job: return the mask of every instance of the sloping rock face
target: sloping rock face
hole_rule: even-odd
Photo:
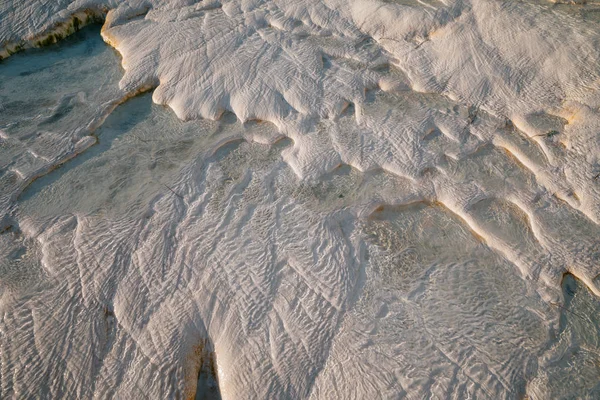
[[[459,1],[275,0],[185,1],[134,0],[12,1],[0,4],[0,282],[0,398],[192,398],[201,392],[224,398],[548,398],[597,395],[597,323],[591,313],[599,296],[600,147],[600,25],[593,5],[548,3],[541,1]],[[101,27],[82,28],[101,20]]]

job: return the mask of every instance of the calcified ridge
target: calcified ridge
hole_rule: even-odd
[[[600,349],[597,318],[599,287],[600,187],[600,28],[596,5],[521,1],[234,0],[12,1],[0,4],[1,79],[0,102],[0,398],[189,398],[218,395],[223,398],[534,398],[597,397],[600,393]],[[102,18],[102,32],[87,33],[85,44],[98,35],[118,52],[74,43],[53,47],[53,53],[18,51],[51,44]],[[38,56],[26,73],[19,61]]]

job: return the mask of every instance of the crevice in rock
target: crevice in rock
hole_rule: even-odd
[[[203,400],[221,400],[221,396],[218,379],[217,360],[216,353],[212,344],[208,339],[203,339],[194,349],[191,356],[193,365],[196,370],[194,376],[197,377],[194,390],[189,390],[186,399]]]

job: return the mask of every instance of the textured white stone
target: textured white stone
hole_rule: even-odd
[[[549,371],[560,370],[564,377],[587,376],[593,369],[563,368],[560,355],[577,346],[576,336],[555,338],[560,326],[561,281],[566,271],[579,278],[592,293],[600,296],[598,255],[600,120],[600,24],[586,16],[588,8],[531,1],[225,0],[221,1],[97,0],[49,1],[14,0],[0,4],[0,40],[4,58],[18,46],[30,47],[54,32],[69,33],[73,16],[105,16],[102,39],[119,52],[124,72],[117,88],[109,90],[95,111],[67,134],[47,132],[26,145],[13,162],[1,163],[5,178],[14,173],[14,183],[0,198],[0,228],[15,224],[20,232],[0,234],[5,261],[27,248],[21,259],[41,269],[37,290],[14,289],[8,280],[0,289],[0,398],[171,398],[194,395],[201,351],[215,351],[222,398],[518,398],[526,393],[540,399],[558,396]],[[94,165],[75,169],[23,205],[16,197],[34,180],[96,143],[88,134],[116,129],[110,121],[140,93],[151,90],[153,103],[168,106],[181,121],[168,121],[168,112],[156,107],[129,132],[138,145],[114,144]],[[580,383],[562,386],[568,395],[594,397],[594,384],[583,378]],[[183,135],[192,145],[172,152],[175,159],[163,160],[151,143],[177,148]],[[159,161],[174,165],[158,184],[152,174]],[[70,183],[82,181],[92,193],[86,201]],[[11,141],[10,131],[0,125],[0,144]],[[84,208],[98,200],[103,216]]]

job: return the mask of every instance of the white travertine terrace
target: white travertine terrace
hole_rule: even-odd
[[[547,372],[559,367],[564,337],[558,340],[562,277],[568,272],[599,296],[600,172],[600,22],[585,17],[589,6],[526,1],[229,0],[11,1],[0,4],[0,55],[6,57],[18,47],[32,47],[49,34],[71,32],[74,17],[103,16],[102,38],[122,56],[123,75],[118,86],[106,92],[80,126],[64,132],[56,149],[46,146],[42,162],[37,149],[25,146],[5,172],[14,182],[0,197],[0,227],[18,226],[20,238],[3,233],[0,248],[8,254],[25,242],[45,276],[33,293],[0,285],[0,397],[167,398],[195,396],[199,347],[215,354],[222,398],[519,398],[525,395],[541,399],[559,396]],[[109,216],[67,210],[44,218],[21,206],[17,196],[33,181],[96,143],[88,134],[100,130],[134,95],[151,90],[153,103],[168,106],[185,125],[202,121],[202,147],[180,163],[167,192],[142,198],[128,198]],[[175,146],[162,115],[137,133],[150,132]],[[596,385],[591,378],[565,393],[593,397]],[[238,118],[233,127],[219,120],[231,113]],[[13,140],[0,129],[0,142]]]

